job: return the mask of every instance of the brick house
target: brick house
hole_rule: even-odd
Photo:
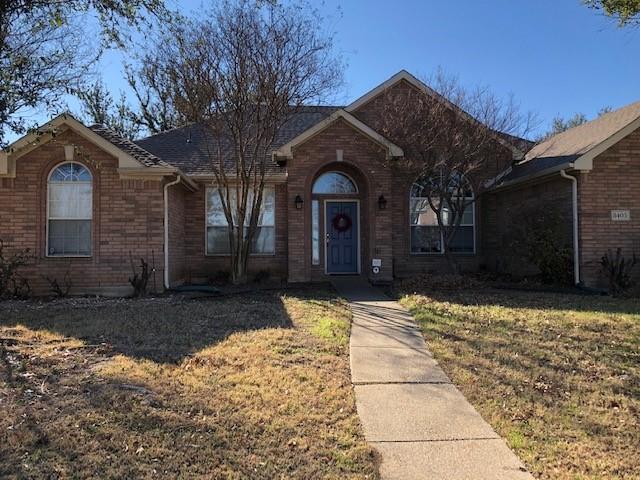
[[[29,248],[35,259],[23,272],[35,292],[47,293],[48,279],[70,277],[76,293],[126,293],[131,272],[130,258],[146,258],[156,269],[151,287],[160,290],[187,282],[203,282],[229,269],[226,228],[203,139],[193,124],[131,142],[100,126],[87,127],[69,115],[61,115],[0,153],[0,204],[10,207],[0,209],[0,238],[8,248]],[[269,162],[263,209],[249,267],[252,273],[263,271],[292,282],[322,281],[335,274],[362,275],[378,283],[422,272],[442,271],[446,266],[434,216],[419,198],[419,178],[402,166],[403,150],[376,131],[385,94],[403,89],[419,89],[430,95],[434,92],[404,70],[349,105],[303,107],[290,116],[273,146],[273,162]],[[481,181],[489,188],[470,205],[454,242],[455,254],[463,270],[503,269],[502,252],[509,230],[508,208],[517,203],[551,199],[563,216],[570,245],[578,245],[580,281],[596,284],[599,276],[594,264],[606,248],[620,246],[637,251],[640,177],[633,168],[640,159],[640,103],[538,145],[525,156],[506,136],[495,134],[502,153],[487,160]],[[573,242],[573,205],[577,207],[578,242]],[[567,175],[577,180],[577,201],[572,200],[574,182]]]

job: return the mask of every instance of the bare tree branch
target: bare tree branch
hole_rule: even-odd
[[[169,93],[172,107],[181,119],[195,123],[207,140],[207,152],[229,228],[232,281],[239,283],[246,281],[247,262],[260,215],[267,165],[271,160],[271,146],[283,124],[300,105],[321,101],[341,80],[341,66],[333,55],[332,38],[321,33],[318,12],[306,4],[228,0],[196,20],[183,22],[161,37],[155,44],[148,57],[153,68],[156,90]]]

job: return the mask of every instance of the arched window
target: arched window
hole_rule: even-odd
[[[411,253],[433,253],[440,254],[444,253],[444,235],[438,225],[437,214],[431,205],[438,209],[440,194],[436,198],[432,193],[441,190],[437,184],[439,180],[423,176],[412,185],[410,196]],[[460,218],[460,223],[449,246],[449,251],[459,253],[473,253],[475,249],[475,202],[473,192],[469,183],[463,176],[452,177],[449,188],[453,194],[450,198],[455,205],[443,205],[441,214],[444,225],[455,225],[458,215]],[[431,194],[431,203],[429,200]]]
[[[49,176],[48,182],[47,229],[47,256],[91,256],[92,195],[92,176],[88,169],[79,163],[69,162],[59,165],[53,169]]]
[[[312,189],[312,193],[317,194],[348,194],[357,193],[357,189],[354,182],[345,174],[337,172],[328,172],[321,175],[315,182]]]

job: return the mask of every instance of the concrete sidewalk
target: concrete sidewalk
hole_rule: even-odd
[[[350,347],[352,381],[355,390],[357,410],[363,426],[366,438],[380,453],[382,458],[381,473],[383,479],[484,480],[533,480],[521,462],[467,401],[442,370],[429,352],[418,326],[406,310],[363,280],[355,277],[336,277],[333,282],[339,293],[350,302],[353,313]]]

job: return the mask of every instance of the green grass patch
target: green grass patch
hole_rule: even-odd
[[[416,315],[431,350],[445,371],[470,401],[525,462],[537,478],[558,480],[633,479],[640,478],[640,464],[637,460],[640,444],[640,300],[590,296],[474,289],[455,291],[437,291],[404,297],[401,301]]]

